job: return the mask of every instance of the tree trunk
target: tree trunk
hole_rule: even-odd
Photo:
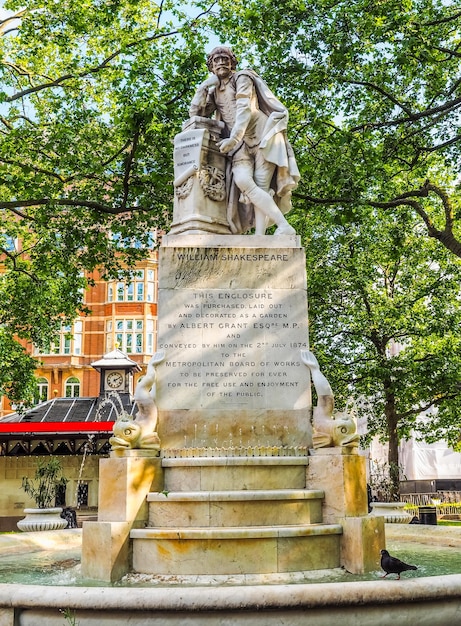
[[[388,460],[390,477],[392,485],[391,490],[391,496],[393,500],[398,501],[400,497],[399,466],[399,453],[398,449],[399,441],[397,429],[398,421],[395,404],[395,395],[388,387],[386,391],[386,396],[385,413],[388,432],[388,443],[389,447],[388,452]]]

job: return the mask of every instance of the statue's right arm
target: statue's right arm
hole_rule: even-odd
[[[192,100],[189,111],[190,118],[197,115],[205,117],[209,117],[216,108],[213,98],[210,96],[215,86],[219,84],[219,80],[214,74],[200,84]]]

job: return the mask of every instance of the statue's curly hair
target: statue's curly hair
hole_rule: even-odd
[[[235,70],[238,62],[238,60],[233,52],[231,48],[224,46],[218,46],[213,49],[207,56],[207,66],[210,71],[212,71],[212,62],[215,55],[221,54],[225,54],[229,56],[231,60],[231,66],[232,70]]]

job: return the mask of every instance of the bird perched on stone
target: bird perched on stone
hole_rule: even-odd
[[[381,550],[381,565],[382,569],[386,572],[383,578],[384,578],[389,574],[398,574],[398,580],[400,579],[400,575],[403,571],[412,570],[418,570],[417,566],[408,564],[402,561],[395,557],[391,556],[387,550]]]

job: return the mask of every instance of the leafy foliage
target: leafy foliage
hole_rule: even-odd
[[[314,349],[340,401],[351,395],[366,400],[370,431],[390,440],[390,463],[397,463],[397,442],[415,429],[426,438],[446,436],[454,446],[459,440],[460,368],[459,288],[461,247],[459,167],[461,139],[461,77],[459,31],[461,13],[454,0],[340,0],[336,2],[288,0],[282,6],[274,0],[192,1],[185,12],[177,2],[68,0],[19,3],[11,0],[7,6],[21,17],[20,22],[4,21],[0,55],[3,88],[0,97],[0,204],[6,274],[2,277],[0,319],[9,342],[16,336],[41,344],[81,306],[82,271],[100,266],[110,277],[139,258],[143,251],[132,244],[136,238],[146,242],[151,230],[168,225],[171,208],[171,139],[186,116],[193,88],[207,73],[203,58],[210,32],[232,45],[243,66],[257,69],[290,110],[289,133],[302,175],[290,219],[305,244],[308,257],[311,337]],[[23,241],[22,248],[10,246],[15,239]],[[417,418],[422,411],[430,412],[425,421]]]
[[[302,211],[332,205],[346,222],[360,203],[391,209],[396,206],[409,207],[419,215],[429,234],[461,258],[459,163],[461,152],[461,75],[459,34],[461,15],[458,3],[453,0],[378,0],[340,0],[336,2],[293,0],[283,3],[283,12],[275,0],[252,0],[243,2],[224,0],[219,2],[220,12],[215,14],[215,30],[234,44],[246,63],[254,64],[290,108],[292,139],[302,172],[302,185],[297,195]]]
[[[312,346],[340,402],[352,394],[356,399],[361,415],[367,417],[370,437],[376,435],[389,442],[389,464],[398,465],[398,442],[415,432],[426,438],[443,435],[456,447],[459,442],[459,424],[455,416],[459,408],[461,389],[461,315],[459,293],[461,265],[457,258],[424,235],[415,218],[410,212],[395,214],[391,221],[389,211],[364,209],[355,215],[354,220],[343,224],[334,211],[324,211],[322,215],[312,216],[305,243],[308,259],[308,287]],[[422,420],[419,415],[425,412],[431,413]]]
[[[35,384],[34,373],[36,366],[36,362],[15,339],[14,339],[2,328],[0,328],[0,362],[2,366],[0,369],[0,393],[14,399],[20,399],[26,404],[32,401],[36,386]]]
[[[82,311],[82,296],[87,282],[81,277],[98,266],[110,278],[145,255],[153,232],[167,228],[172,208],[172,138],[187,115],[187,108],[203,62],[204,37],[196,26],[207,13],[191,7],[187,15],[175,1],[126,0],[105,2],[91,0],[58,2],[54,0],[18,2],[11,0],[4,5],[12,14],[0,23],[0,252],[4,261],[0,283],[0,322],[5,340],[3,354],[9,344],[13,349],[15,339],[32,342],[39,347],[49,343],[56,331]],[[13,400],[27,396],[23,375],[16,384],[2,387]],[[9,363],[2,360],[2,370]]]
[[[461,241],[459,165],[461,146],[461,76],[459,31],[461,23],[460,7],[452,0],[418,0],[398,1],[340,0],[336,2],[293,0],[283,3],[283,12],[276,0],[220,1],[210,20],[222,39],[230,41],[244,64],[253,65],[290,109],[289,131],[301,172],[301,185],[294,194],[294,209],[289,220],[301,235],[307,251],[310,332],[314,350],[341,403],[352,394],[368,419],[370,436],[379,435],[390,442],[389,467],[398,466],[398,441],[414,431],[429,440],[443,436],[454,446],[459,445],[460,371],[461,346],[459,296]]]

